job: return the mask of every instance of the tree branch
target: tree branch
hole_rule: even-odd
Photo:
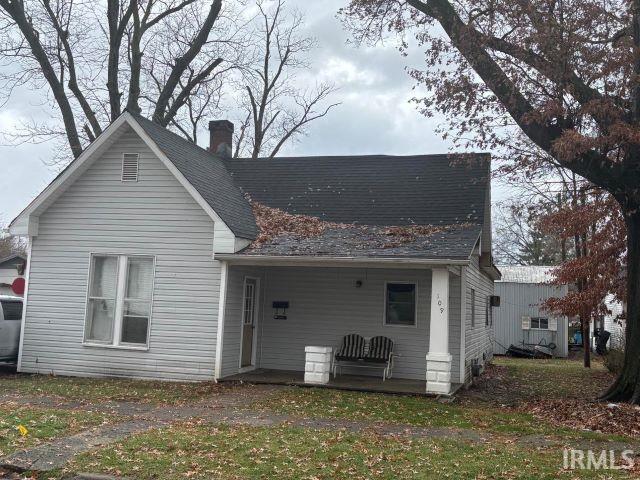
[[[219,15],[221,8],[221,0],[214,0],[211,6],[206,19],[198,33],[185,53],[181,57],[177,58],[169,76],[158,98],[153,114],[153,120],[160,125],[166,126],[168,122],[165,116],[171,96],[172,97],[182,75],[188,66],[198,54],[207,40],[213,26]]]
[[[48,15],[54,27],[63,46],[67,60],[67,68],[69,75],[68,86],[78,101],[93,131],[92,135],[89,135],[90,140],[101,134],[102,130],[94,112],[83,93],[80,89],[78,84],[74,57],[68,40],[69,32],[62,27],[58,18],[51,8],[50,0],[43,0],[43,4]],[[87,130],[85,124],[85,131]]]
[[[0,0],[0,8],[4,9],[17,25],[29,45],[32,55],[39,65],[43,75],[48,83],[61,112],[68,142],[74,157],[78,157],[82,153],[82,148],[75,120],[71,106],[65,92],[64,87],[57,76],[53,67],[39,39],[39,35],[27,17],[24,8],[24,3],[20,1],[10,0]]]

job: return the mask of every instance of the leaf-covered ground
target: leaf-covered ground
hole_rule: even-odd
[[[562,469],[562,451],[557,449],[525,447],[508,440],[485,443],[456,442],[444,439],[421,439],[381,436],[372,432],[350,433],[343,431],[314,430],[283,426],[275,427],[218,427],[194,424],[183,424],[133,437],[112,447],[80,456],[65,470],[106,472],[133,478],[196,479],[225,478],[366,479],[371,478],[394,479],[399,478],[450,479],[536,479],[577,478],[575,472]],[[615,471],[607,473],[589,471],[580,473],[580,478],[629,478],[625,472]]]
[[[461,392],[453,403],[443,403],[430,398],[366,394],[324,389],[292,388],[280,391],[277,395],[257,402],[251,408],[299,416],[340,418],[401,423],[430,427],[454,427],[501,433],[552,435],[573,438],[590,435],[588,431],[636,437],[640,434],[640,410],[636,407],[625,405],[612,406],[595,401],[599,392],[612,381],[612,376],[597,362],[592,370],[582,368],[580,362],[569,360],[535,360],[498,358],[474,388]]]
[[[134,400],[149,403],[144,407],[161,413],[169,408],[189,410],[197,401],[200,408],[210,408],[213,415],[223,403],[207,402],[209,398],[226,397],[228,406],[214,419],[196,415],[196,421],[175,418],[169,426],[152,425],[152,430],[125,437],[112,444],[80,454],[57,471],[36,475],[40,478],[61,478],[80,472],[108,473],[137,479],[218,478],[294,478],[307,479],[388,478],[467,479],[638,478],[640,463],[634,472],[617,470],[581,471],[563,470],[563,448],[634,449],[640,452],[638,429],[640,410],[630,406],[611,406],[593,401],[612,378],[599,364],[590,370],[582,369],[579,362],[563,360],[550,361],[498,359],[472,389],[460,393],[453,402],[441,402],[433,398],[360,393],[314,388],[261,389],[248,386],[226,387],[210,384],[179,384],[117,380],[99,380],[28,376],[0,378],[0,393],[48,396],[67,402],[80,402],[81,408],[64,411],[16,405],[1,414],[0,437],[10,435],[10,443],[0,443],[9,450],[88,428],[105,419],[95,415],[105,401]],[[22,421],[34,436],[23,439],[15,428]],[[248,420],[239,424],[223,420],[230,417]],[[421,427],[426,433],[416,433],[405,426]]]
[[[86,403],[101,403],[109,401],[125,401],[164,404],[177,404],[194,401],[220,394],[228,388],[212,382],[189,383],[152,381],[121,379],[105,379],[70,377],[61,377],[46,375],[5,375],[0,378],[0,395],[10,394],[59,397],[60,399],[76,401]]]
[[[42,408],[11,403],[5,403],[0,406],[0,458],[21,449],[32,447],[48,440],[85,430],[114,420],[114,418],[101,413],[51,408]]]

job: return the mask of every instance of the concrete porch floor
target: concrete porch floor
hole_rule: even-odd
[[[388,379],[383,382],[381,376],[350,375],[346,374],[339,375],[335,378],[331,375],[329,383],[320,385],[316,384],[305,384],[304,379],[304,371],[274,370],[260,368],[255,370],[225,377],[219,381],[224,382],[244,382],[249,383],[304,386],[368,392],[376,392],[400,394],[432,396],[426,393],[426,381],[394,378]],[[454,393],[460,385],[453,385]]]

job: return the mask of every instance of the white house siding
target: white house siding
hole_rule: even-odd
[[[565,358],[568,354],[568,320],[565,316],[557,317],[558,322],[558,328],[556,332],[545,330],[522,330],[522,316],[539,317],[551,317],[552,315],[541,307],[542,303],[548,298],[565,296],[568,287],[543,284],[524,283],[496,282],[496,293],[501,299],[501,306],[494,309],[495,354],[504,354],[511,344],[521,346],[523,342],[533,344],[554,342],[557,347],[555,354]]]
[[[465,383],[471,381],[471,363],[475,360],[481,365],[492,358],[493,352],[493,333],[491,325],[487,326],[486,321],[487,310],[486,306],[489,296],[494,295],[494,281],[481,271],[479,265],[479,258],[477,251],[471,257],[470,265],[466,269],[466,321],[465,344]],[[471,289],[475,289],[475,324],[472,326],[472,311],[471,307],[472,299]],[[495,316],[495,307],[492,312]]]
[[[128,131],[41,215],[38,237],[33,240],[29,290],[22,360],[22,371],[87,376],[127,376],[144,378],[201,380],[213,378],[215,353],[220,271],[218,262],[212,259],[214,223],[165,167],[132,131]],[[156,270],[148,352],[83,346],[83,332],[90,253],[143,254],[156,256]],[[140,153],[139,182],[120,182],[123,152]]]
[[[225,322],[223,339],[221,377],[237,373],[240,365],[240,350],[242,329],[243,295],[244,280],[247,276],[261,279],[258,294],[258,328],[255,333],[258,334],[263,316],[264,307],[263,302],[263,285],[264,269],[259,267],[232,266],[228,268],[227,281],[227,296],[225,310]]]
[[[426,370],[426,354],[428,349],[431,283],[431,270],[297,267],[272,267],[258,268],[231,266],[229,270],[223,351],[223,376],[238,372],[243,279],[246,275],[259,277],[261,281],[259,324],[257,329],[258,339],[257,366],[261,368],[304,371],[304,347],[310,345],[337,347],[345,334],[357,333],[366,337],[385,335],[395,341],[395,352],[401,355],[395,363],[394,377],[425,380]],[[417,281],[418,301],[418,327],[383,326],[385,281]],[[453,275],[450,287],[450,343],[455,363],[459,357],[460,333],[460,278]],[[274,320],[272,301],[290,301],[286,320]],[[363,373],[379,374],[379,370],[358,369],[350,373]],[[453,381],[458,382],[460,377],[454,370]],[[356,280],[362,280],[362,287],[356,288]]]

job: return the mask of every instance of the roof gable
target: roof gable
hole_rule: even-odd
[[[135,120],[168,159],[220,217],[235,235],[242,238],[253,239],[257,236],[257,227],[249,204],[235,184],[222,159],[193,143],[139,115],[131,115]]]
[[[190,142],[140,116],[124,112],[76,159],[72,162],[12,221],[9,227],[13,234],[33,234],[33,226],[38,224],[30,217],[40,214],[92,165],[92,163],[130,126],[154,152],[171,172],[215,222],[221,221],[238,237],[254,239],[257,231],[250,206],[233,182],[220,159]]]

